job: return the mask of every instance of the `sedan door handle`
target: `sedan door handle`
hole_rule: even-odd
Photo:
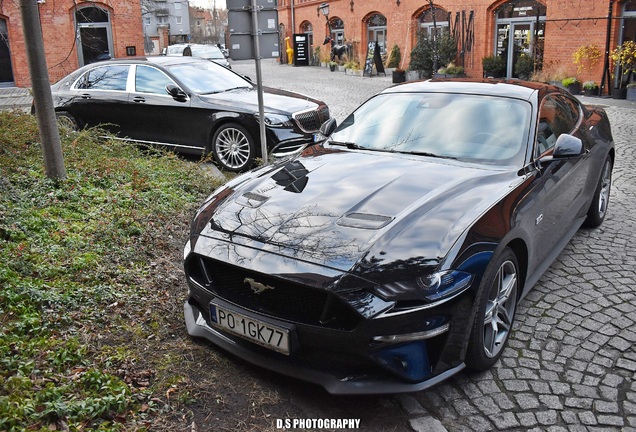
[[[145,103],[145,101],[146,101],[144,97],[141,97],[137,96],[139,97],[134,97],[133,100],[135,103]]]
[[[91,94],[82,94],[79,96],[83,99],[91,99]]]

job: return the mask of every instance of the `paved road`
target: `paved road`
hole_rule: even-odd
[[[636,431],[636,244],[632,238],[636,230],[636,103],[598,98],[583,98],[585,102],[605,105],[612,124],[617,151],[611,202],[607,218],[600,229],[580,231],[519,307],[513,334],[500,362],[488,372],[477,374],[463,373],[430,390],[412,394],[387,397],[373,401],[381,406],[399,406],[395,413],[395,430],[438,431],[545,430],[556,431]],[[340,121],[361,102],[373,94],[391,85],[390,78],[379,77],[363,78],[350,76],[316,67],[298,68],[263,60],[263,81],[266,86],[284,88],[315,96],[329,103],[333,116]],[[344,411],[322,397],[317,403],[303,403],[309,416],[342,417]],[[234,62],[233,69],[255,79],[254,62]],[[387,427],[384,422],[376,431]],[[361,413],[352,406],[352,413]]]
[[[327,395],[318,388],[272,375],[257,368],[249,368],[279,393],[281,403],[299,407],[310,418],[361,418],[364,431],[527,431],[636,431],[636,243],[632,240],[636,229],[636,103],[598,98],[582,99],[605,106],[612,123],[617,152],[609,214],[602,227],[595,230],[581,230],[519,307],[513,334],[500,362],[489,371],[479,374],[462,373],[437,387],[419,393],[391,396],[346,398]],[[263,80],[265,85],[299,92],[318,97],[330,105],[333,116],[340,121],[361,102],[391,84],[390,77],[361,78],[314,67],[297,68],[263,60]],[[0,89],[0,106],[28,103],[28,95],[23,91]],[[233,62],[233,69],[256,79],[254,61]]]

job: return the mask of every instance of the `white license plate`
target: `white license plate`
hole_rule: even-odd
[[[218,305],[210,303],[210,314],[212,325],[228,332],[265,347],[284,354],[289,355],[290,351],[290,345],[289,330],[284,328],[260,321]]]

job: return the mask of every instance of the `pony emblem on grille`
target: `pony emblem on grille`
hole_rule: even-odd
[[[258,282],[251,278],[245,278],[243,282],[248,284],[255,294],[260,294],[265,291],[268,290],[272,290],[275,288],[274,287],[262,284],[263,283]]]

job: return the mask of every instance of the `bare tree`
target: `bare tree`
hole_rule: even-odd
[[[58,128],[53,103],[48,72],[46,62],[42,32],[40,25],[38,5],[35,0],[20,0],[20,6],[31,79],[39,131],[43,149],[44,157],[45,172],[48,177],[57,180],[66,180],[66,174]]]

